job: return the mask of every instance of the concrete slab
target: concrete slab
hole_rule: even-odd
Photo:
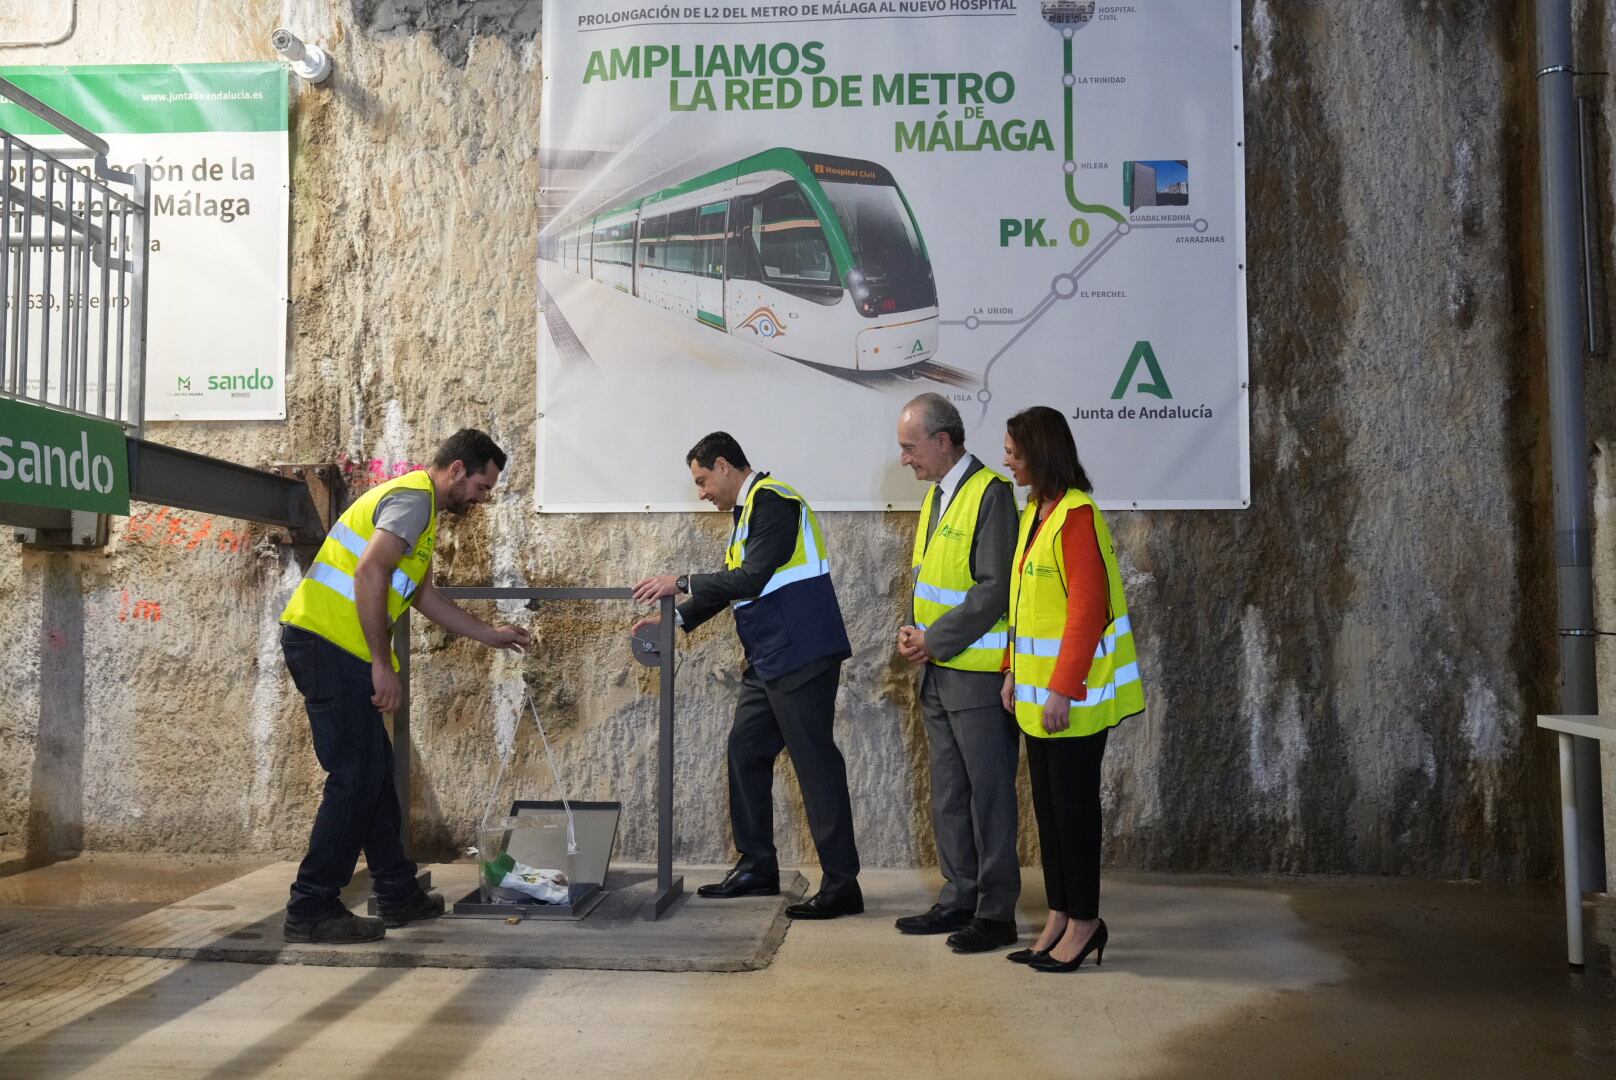
[[[514,1078],[565,1075],[751,1080],[822,1073],[840,1080],[935,1080],[942,1077],[1012,1076],[1019,1080],[1267,1080],[1360,1080],[1369,1076],[1410,1080],[1609,1080],[1616,1053],[1616,981],[1565,972],[1557,889],[1550,883],[1518,888],[1354,879],[1247,880],[1113,872],[1105,875],[1103,905],[1113,938],[1104,965],[1066,976],[1041,975],[1004,961],[1004,952],[957,957],[939,939],[901,937],[891,919],[927,907],[940,884],[933,870],[865,870],[866,916],[792,926],[771,966],[747,973],[334,967],[192,962],[136,956],[60,956],[51,952],[69,922],[107,920],[105,900],[127,881],[145,902],[171,902],[196,891],[189,882],[218,869],[177,857],[168,894],[151,868],[98,858],[92,866],[28,870],[27,896],[51,895],[53,882],[78,883],[95,906],[49,911],[0,905],[0,1077],[33,1080],[320,1077],[324,1080],[481,1080],[493,1070]],[[1021,907],[1024,936],[1043,914],[1040,874],[1027,869]]]
[[[687,892],[656,922],[645,921],[640,912],[656,886],[653,867],[616,867],[607,875],[605,899],[579,922],[526,920],[515,926],[502,920],[445,918],[389,931],[383,942],[346,946],[285,944],[280,936],[288,883],[295,877],[296,863],[275,863],[123,923],[86,932],[78,925],[76,939],[62,941],[54,951],[61,956],[123,956],[246,963],[378,968],[469,968],[586,969],[685,972],[736,972],[757,970],[771,963],[790,923],[783,910],[806,892],[807,880],[795,871],[784,875],[781,896],[719,901],[696,900]],[[450,904],[476,887],[477,868],[473,862],[429,865],[434,887]],[[353,910],[363,912],[369,881],[361,872],[343,898]],[[723,869],[686,869],[687,888],[722,875]]]

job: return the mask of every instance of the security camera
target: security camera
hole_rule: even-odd
[[[329,77],[332,69],[331,55],[317,45],[307,44],[285,27],[274,31],[271,37],[271,46],[291,63],[293,72],[306,81],[317,84]]]

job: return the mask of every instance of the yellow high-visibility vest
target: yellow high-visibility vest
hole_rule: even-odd
[[[1031,501],[1022,514],[1010,597],[1012,666],[1015,695],[1015,716],[1021,728],[1033,737],[1079,737],[1094,734],[1144,710],[1145,703],[1134,640],[1112,537],[1097,504],[1083,492],[1071,488],[1056,505],[1029,546],[1029,538],[1037,521],[1037,504]],[[1042,719],[1066,623],[1068,593],[1064,553],[1059,538],[1068,513],[1084,506],[1090,507],[1108,582],[1108,622],[1088,670],[1086,699],[1071,703],[1070,728],[1052,735],[1044,729]]]
[[[725,570],[734,570],[743,565],[751,517],[758,492],[767,488],[798,504],[800,508],[796,545],[791,558],[777,568],[758,596],[766,596],[792,583],[830,574],[828,561],[825,557],[825,545],[820,527],[806,500],[789,486],[764,475],[755,481],[748,492],[740,517],[736,523],[726,553]],[[733,607],[744,607],[754,601],[748,599],[731,602]]]
[[[404,488],[428,491],[433,499],[431,519],[411,552],[407,552],[392,576],[387,598],[389,626],[396,621],[410,605],[427,572],[435,548],[437,524],[435,493],[429,474],[418,469],[369,490],[341,515],[320,548],[315,559],[281,615],[280,621],[313,632],[367,662],[373,659],[359,620],[355,594],[355,575],[360,558],[376,530],[374,519],[379,502],[389,493]],[[395,672],[400,666],[390,647],[390,659]]]
[[[971,550],[985,493],[993,483],[1010,483],[1006,478],[984,466],[965,479],[941,516],[929,542],[925,535],[937,489],[935,484],[929,488],[922,505],[913,548],[912,565],[915,581],[913,605],[914,625],[922,631],[964,601],[969,589],[977,583],[971,568]],[[1008,644],[1008,613],[1003,613],[986,633],[953,657],[932,661],[940,666],[966,671],[1001,672]]]
[[[751,485],[726,551],[725,568],[732,571],[745,563],[753,511],[760,492],[766,489],[797,506],[796,540],[790,559],[776,567],[756,597],[732,602],[736,631],[751,667],[764,681],[779,678],[824,658],[844,659],[852,654],[831,578],[825,538],[808,502],[790,486],[762,475]]]

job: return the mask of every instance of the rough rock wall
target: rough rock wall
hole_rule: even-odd
[[[1106,787],[1108,859],[1127,866],[1187,869],[1368,872],[1513,879],[1551,874],[1556,847],[1549,746],[1528,724],[1554,700],[1553,580],[1536,255],[1535,115],[1528,4],[1376,0],[1350,5],[1248,0],[1246,18],[1253,502],[1250,512],[1116,515],[1151,706],[1112,740]],[[82,4],[78,33],[63,46],[2,54],[7,63],[92,63],[266,59],[269,30],[283,22],[334,53],[333,83],[294,96],[292,331],[287,423],[152,425],[151,438],[248,462],[418,460],[462,422],[486,426],[512,453],[501,501],[448,531],[435,570],[446,583],[625,583],[647,572],[716,561],[722,523],[670,515],[534,516],[531,506],[539,67],[533,4],[431,0],[170,4]],[[320,783],[299,705],[277,657],[275,616],[298,571],[287,555],[249,536],[220,539],[229,524],[141,507],[103,555],[0,551],[0,604],[16,621],[0,643],[0,826],[3,846],[293,851],[303,842]],[[495,657],[429,628],[416,630],[414,836],[423,854],[444,854],[467,841],[504,749],[514,754],[505,790],[543,797],[552,789],[536,733],[518,714],[525,685],[548,720],[572,795],[625,801],[620,855],[645,859],[653,848],[655,683],[622,657],[627,610],[571,604],[532,617],[544,644],[524,658]],[[849,763],[860,849],[872,866],[933,862],[924,743],[911,675],[889,649],[906,600],[907,517],[871,513],[825,515],[857,656],[845,668],[837,729]],[[739,653],[723,617],[693,636],[679,672],[678,858],[719,862],[729,856],[722,754]],[[799,801],[785,765],[777,789],[783,857],[812,861]],[[129,618],[139,600],[160,602],[162,620]],[[1036,857],[1028,808],[1022,855]]]

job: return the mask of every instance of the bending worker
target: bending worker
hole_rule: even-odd
[[[818,894],[786,910],[794,918],[827,919],[864,911],[844,758],[833,740],[834,709],[841,664],[852,653],[829,571],[823,534],[807,502],[789,486],[751,469],[746,454],[731,435],[717,431],[703,438],[686,456],[700,498],[735,516],[723,574],[649,577],[635,585],[635,598],[646,603],[687,590],[691,597],[676,609],[678,621],[689,632],[730,605],[747,661],[728,745],[730,815],[739,861],[720,883],[700,886],[698,896],[724,898],[779,893],[779,869],[773,837],[772,786],[775,763],[782,749],[790,753],[823,872]],[[635,624],[636,632],[659,621],[652,617]]]
[[[939,394],[927,393],[912,399],[900,414],[897,431],[902,463],[930,485],[922,503],[913,551],[914,623],[899,629],[898,650],[911,663],[922,664],[921,707],[929,744],[934,829],[944,887],[930,911],[896,919],[897,929],[908,934],[951,934],[946,943],[956,952],[973,953],[1004,947],[1017,941],[1016,909],[1020,888],[1017,829],[1018,728],[1001,703],[1002,673],[1007,653],[1011,564],[1017,536],[1017,513],[1011,483],[965,450],[963,422],[957,409]]]
[[[521,627],[486,625],[437,591],[428,574],[441,514],[460,514],[488,500],[507,457],[487,434],[464,428],[440,446],[429,469],[411,472],[364,492],[334,525],[282,615],[282,645],[287,665],[306,704],[316,755],[327,776],[308,847],[291,890],[283,932],[288,942],[352,943],[380,939],[386,929],[443,914],[443,897],[423,892],[402,841],[402,817],[394,784],[392,748],[380,714],[398,709],[404,693],[391,643],[391,626],[411,605],[441,627],[498,649],[521,651],[530,639]],[[353,916],[339,899],[364,851],[381,918]]]

